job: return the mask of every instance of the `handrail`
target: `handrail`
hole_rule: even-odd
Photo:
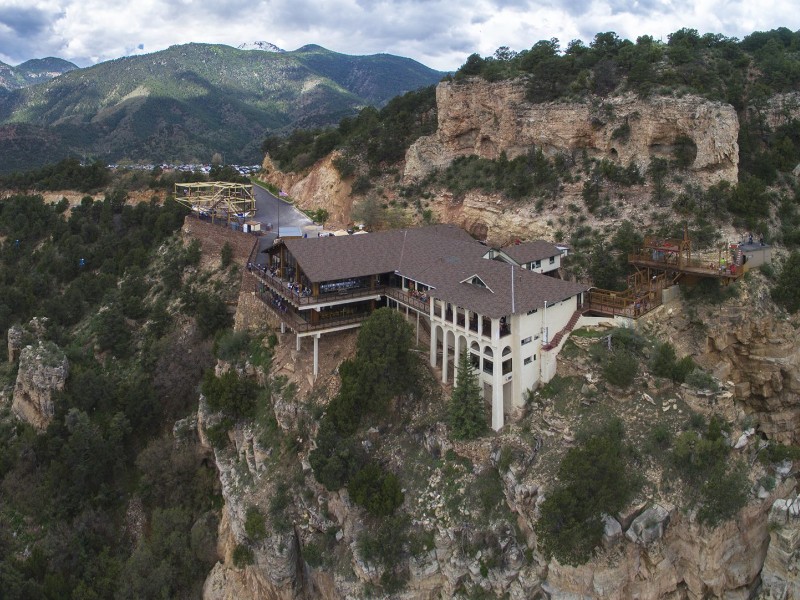
[[[287,287],[285,282],[277,276],[271,275],[268,271],[264,273],[259,270],[250,271],[255,278],[297,306],[304,306],[320,304],[324,304],[333,301],[345,300],[384,293],[384,286],[377,286],[373,288],[355,288],[350,291],[342,292],[331,292],[315,296],[311,295],[302,295]]]

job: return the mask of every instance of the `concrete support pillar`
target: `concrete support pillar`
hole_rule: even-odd
[[[416,314],[416,344],[418,347],[419,343],[419,339],[420,321],[420,315],[418,311]]]
[[[448,331],[444,329],[443,333],[442,346],[443,351],[442,372],[442,382],[447,384],[448,362]]]
[[[481,337],[483,332],[483,316],[479,314],[477,316],[477,320],[478,336]]]
[[[492,393],[492,427],[495,431],[499,431],[504,426],[504,410],[503,399],[502,376],[502,363],[496,356],[493,362]]]
[[[285,326],[285,322],[281,321],[281,324],[280,329],[282,334],[285,334],[286,331]]]
[[[299,352],[301,349],[301,339],[299,335],[299,333],[296,337],[296,350]]]
[[[436,364],[437,342],[436,333],[437,329],[432,321],[431,325],[430,346],[430,366],[435,368]]]
[[[313,375],[316,380],[316,376],[317,378],[319,367],[319,363],[318,359],[319,353],[319,347],[320,333],[313,336],[314,345],[313,360]]]
[[[460,336],[456,335],[454,345],[454,352],[453,375],[453,384],[456,385],[458,381],[459,371],[458,367],[460,358],[460,354],[461,350],[460,345]]]

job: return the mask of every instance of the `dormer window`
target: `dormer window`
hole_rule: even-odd
[[[480,276],[476,274],[471,275],[473,276],[468,277],[459,283],[466,284],[470,284],[482,288],[487,289],[491,292],[494,293]]]

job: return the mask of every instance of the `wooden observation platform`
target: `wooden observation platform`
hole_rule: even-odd
[[[646,237],[641,249],[637,253],[629,254],[628,262],[640,272],[646,272],[648,277],[657,274],[664,273],[673,284],[683,277],[702,278],[715,278],[725,285],[740,278],[749,268],[745,261],[739,244],[725,245],[719,247],[715,253],[696,258],[692,253],[692,243],[685,231],[683,239],[667,239],[654,236]]]
[[[686,228],[682,239],[672,239],[648,235],[638,252],[628,255],[628,261],[636,270],[628,279],[628,288],[623,291],[616,291],[590,288],[583,310],[600,314],[637,318],[662,304],[662,290],[680,281],[697,281],[710,278],[719,280],[721,284],[726,285],[740,278],[751,268],[768,262],[768,247],[763,244],[753,244],[752,239],[747,243],[724,244],[711,253],[706,253],[702,256],[694,256]]]
[[[256,214],[256,206],[251,184],[219,182],[212,182],[175,183],[175,200],[188,207],[202,217],[209,217],[212,221],[220,219],[230,222],[250,218]]]

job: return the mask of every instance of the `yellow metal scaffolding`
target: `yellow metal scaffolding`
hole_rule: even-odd
[[[210,217],[212,220],[223,219],[229,223],[235,220],[240,221],[255,215],[256,211],[255,200],[252,191],[252,185],[226,182],[196,182],[192,183],[175,183],[175,200],[201,215]]]

